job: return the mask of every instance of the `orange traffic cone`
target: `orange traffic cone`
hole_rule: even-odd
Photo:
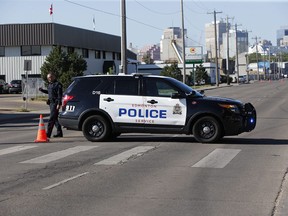
[[[43,118],[41,113],[40,116],[39,127],[37,137],[35,141],[33,142],[49,142],[49,139],[47,137],[44,123]]]

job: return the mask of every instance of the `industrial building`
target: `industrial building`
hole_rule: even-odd
[[[27,71],[30,77],[40,77],[41,72],[40,69],[42,65],[54,46],[60,46],[66,52],[76,52],[84,57],[87,63],[87,69],[84,73],[85,75],[92,74],[107,73],[112,67],[115,74],[119,73],[119,67],[121,63],[121,37],[89,30],[82,29],[55,23],[37,23],[33,24],[10,24],[0,25],[0,78],[8,82],[14,79],[22,79],[26,72],[24,69],[24,60],[31,60],[31,71]],[[136,59],[136,54],[128,50],[127,51],[127,58],[134,60]]]

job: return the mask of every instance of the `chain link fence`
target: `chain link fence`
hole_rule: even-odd
[[[42,93],[39,89],[41,87],[45,89],[46,89],[45,84],[45,83],[42,78],[29,78],[28,76],[28,81],[26,78],[22,79],[22,96],[24,100],[32,100],[36,99],[43,98],[47,97],[47,94]]]

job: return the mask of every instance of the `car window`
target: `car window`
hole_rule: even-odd
[[[21,80],[13,80],[12,79],[11,84],[21,84]]]
[[[148,79],[144,79],[145,86],[144,95],[149,96],[169,97],[171,97],[173,93],[179,93],[178,89],[171,84],[162,79],[156,79],[146,78]]]
[[[86,94],[90,94],[94,91],[97,91],[98,89],[98,87],[101,83],[102,82],[100,78],[81,78],[79,79],[75,79],[69,86],[66,91],[66,93],[74,93],[73,91],[78,92],[76,93]]]
[[[104,91],[105,94],[109,94],[124,95],[139,95],[139,79],[136,79],[132,77],[126,77],[124,78],[118,78],[113,80],[115,81],[111,82],[110,83],[110,84]]]

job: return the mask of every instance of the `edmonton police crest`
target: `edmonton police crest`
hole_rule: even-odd
[[[182,115],[182,109],[180,105],[178,104],[176,104],[173,108],[173,114],[177,114]]]

